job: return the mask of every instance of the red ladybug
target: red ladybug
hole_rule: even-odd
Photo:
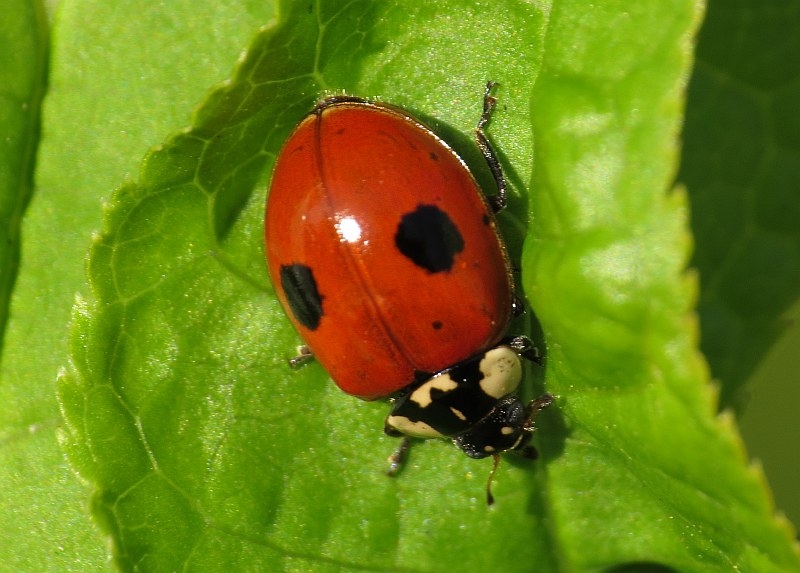
[[[397,107],[341,95],[323,100],[296,126],[276,160],[266,211],[266,241],[269,272],[279,300],[312,353],[344,392],[366,400],[396,397],[385,427],[388,434],[450,438],[471,457],[480,458],[510,449],[528,453],[533,413],[551,402],[549,394],[525,406],[515,394],[521,379],[521,356],[533,357],[535,350],[526,337],[505,338],[515,308],[512,269],[493,214],[505,205],[505,184],[499,163],[483,131],[494,106],[490,81],[484,95],[484,106],[475,137],[497,182],[499,192],[487,200],[464,161],[428,127]]]

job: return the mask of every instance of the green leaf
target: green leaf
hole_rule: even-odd
[[[40,106],[45,87],[47,28],[44,9],[40,2],[11,0],[4,8],[5,15],[0,23],[0,43],[4,48],[0,53],[0,132],[4,134],[0,142],[0,223],[5,231],[4,240],[0,241],[0,345],[3,340],[3,335],[8,317],[8,306],[19,263],[19,235],[22,216],[32,191],[32,179],[35,153],[38,137]]]
[[[643,8],[638,18],[610,7],[584,12],[574,7],[563,19],[553,17],[550,34],[566,33],[555,50],[546,52],[543,71],[535,89],[536,171],[533,203],[538,224],[528,251],[533,258],[529,294],[550,343],[548,386],[563,396],[560,403],[568,431],[565,444],[550,447],[556,460],[548,466],[553,521],[566,525],[560,547],[580,569],[609,566],[614,556],[626,555],[629,562],[660,563],[678,570],[797,570],[797,557],[790,544],[790,530],[770,517],[770,502],[757,471],[743,469],[744,453],[727,416],[714,419],[714,397],[705,385],[707,375],[696,349],[696,328],[691,312],[697,289],[693,274],[681,274],[689,254],[689,237],[685,230],[686,198],[680,187],[668,194],[676,155],[674,114],[679,111],[683,76],[680,32],[686,24],[672,5],[669,15]],[[579,42],[575,37],[599,11],[608,17],[605,29],[594,29]],[[586,539],[592,539],[593,551],[585,552]]]
[[[55,429],[59,420],[54,394],[54,369],[43,378],[41,372],[35,374],[38,363],[35,359],[23,369],[14,369],[8,349],[18,343],[37,339],[38,331],[19,324],[24,311],[17,305],[10,307],[17,277],[20,258],[20,231],[23,214],[32,192],[34,167],[39,134],[40,108],[46,82],[48,26],[45,10],[40,2],[10,0],[4,3],[0,23],[0,184],[0,228],[4,234],[0,244],[0,339],[4,348],[0,381],[0,548],[3,569],[10,571],[43,571],[45,564],[62,571],[75,563],[77,554],[85,564],[93,560],[102,564],[106,558],[84,509],[75,501],[82,492],[55,441]],[[52,260],[32,260],[27,249],[23,260],[30,266],[49,265]],[[64,323],[58,326],[63,335]],[[33,383],[36,376],[41,384]]]
[[[796,6],[772,0],[756,11],[748,10],[747,3],[738,2],[714,4],[714,18],[704,30],[698,48],[698,64],[690,89],[691,104],[686,119],[686,153],[681,175],[692,191],[693,228],[704,240],[698,243],[695,259],[703,281],[699,310],[704,326],[702,346],[711,364],[714,375],[723,381],[723,403],[741,407],[742,397],[736,395],[786,325],[782,317],[800,294],[800,202],[797,198],[797,183],[800,172],[800,113],[797,103],[800,91],[795,80],[800,72],[800,47],[795,33],[800,25],[800,12]]]
[[[278,25],[258,35],[234,78],[203,101],[188,130],[171,137],[147,156],[139,175],[112,195],[89,261],[90,287],[80,287],[81,261],[89,230],[99,225],[97,199],[135,170],[145,148],[186,123],[192,103],[225,70],[262,19],[254,7],[184,5],[125,13],[85,1],[67,4],[59,24],[39,177],[40,189],[26,221],[26,268],[19,274],[1,379],[20,383],[12,420],[48,420],[52,371],[61,363],[67,309],[76,289],[85,293],[74,311],[70,364],[59,385],[66,450],[94,488],[93,513],[112,541],[119,568],[144,570],[527,571],[800,571],[787,524],[774,520],[769,495],[759,473],[749,468],[729,417],[718,418],[697,344],[692,308],[697,284],[684,270],[689,253],[685,194],[671,189],[691,40],[700,14],[693,1],[675,0],[644,8],[613,1],[598,6],[581,2],[361,2],[284,3]],[[323,92],[379,96],[426,118],[479,170],[471,137],[483,83],[489,78],[500,81],[500,106],[489,130],[513,182],[515,195],[500,221],[520,267],[522,289],[538,315],[548,356],[544,372],[530,366],[529,394],[544,386],[560,398],[540,419],[538,462],[505,461],[495,484],[496,506],[486,508],[482,492],[489,464],[467,459],[445,443],[427,442],[413,448],[409,466],[396,481],[382,476],[383,459],[395,445],[379,433],[386,405],[361,403],[338,392],[317,364],[293,373],[284,362],[299,341],[276,304],[264,270],[261,224],[270,164],[285,135]],[[4,480],[19,493],[27,480],[59,497],[45,509],[63,522],[56,537],[70,542],[55,569],[102,570],[102,548],[78,514],[82,494],[57,462],[50,430],[29,448],[51,454],[33,457],[9,448],[21,461]],[[43,570],[53,546],[35,543],[42,535],[9,517],[6,531],[36,547],[27,569]],[[4,505],[5,515],[41,519],[41,509],[24,511],[38,496],[29,493]],[[38,410],[29,409],[23,397],[33,387]],[[197,63],[213,53],[217,67]],[[537,330],[521,322],[514,332]]]
[[[285,4],[280,26],[258,35],[236,76],[204,102],[189,131],[174,136],[147,158],[138,181],[116,192],[89,260],[93,297],[80,304],[75,315],[72,367],[60,385],[71,457],[84,475],[99,485],[94,509],[113,537],[122,568],[300,568],[318,570],[387,569],[437,570],[455,563],[465,570],[528,570],[531,563],[580,570],[645,563],[682,570],[722,570],[797,565],[786,535],[772,518],[759,475],[743,468],[741,447],[726,420],[716,418],[690,315],[695,283],[682,275],[688,254],[684,193],[666,195],[674,169],[681,92],[688,63],[686,47],[698,13],[692,3],[621,13],[612,6],[588,11],[562,2],[553,9],[501,3],[484,12],[475,4],[469,44],[455,41],[466,33],[429,8],[353,2],[343,6]],[[496,485],[498,508],[486,508],[479,494],[479,465],[433,442],[415,450],[408,472],[394,482],[381,475],[375,453],[392,447],[378,433],[384,408],[356,403],[337,392],[317,365],[292,373],[284,362],[297,340],[277,306],[264,276],[261,225],[268,167],[289,130],[323,91],[373,94],[415,110],[463,134],[456,143],[464,148],[484,79],[497,78],[506,88],[492,132],[522,191],[531,190],[530,225],[520,198],[508,219],[529,232],[522,260],[523,287],[540,319],[548,347],[547,387],[561,396],[557,409],[545,414],[540,438],[545,459],[538,465],[507,466]],[[488,34],[508,20],[517,23],[514,34]],[[426,57],[444,45],[457,47],[441,59]],[[490,52],[517,56],[499,67]],[[711,463],[726,479],[707,472]]]
[[[21,265],[11,300],[0,307],[0,315],[9,315],[0,368],[0,537],[1,569],[12,571],[109,571],[108,550],[88,512],[88,487],[77,479],[55,438],[61,422],[54,379],[66,360],[70,312],[77,291],[85,289],[85,259],[90,237],[101,226],[101,200],[140,163],[143,153],[165,134],[188,123],[191,109],[212,84],[226,77],[247,40],[270,16],[269,7],[258,1],[200,6],[192,1],[122,5],[111,2],[66,1],[61,4],[53,37],[41,145],[35,155],[37,100],[43,92],[48,23],[36,2],[6,3],[0,25],[3,32],[2,66],[6,130],[2,139],[2,206],[10,205],[10,220],[2,222],[13,245],[30,174],[36,154],[36,189],[23,220]],[[2,284],[6,285],[16,272],[13,259],[3,259]],[[19,115],[27,91],[29,118]]]
[[[794,416],[800,395],[800,377],[795,363],[800,334],[797,318],[800,307],[800,238],[798,188],[800,177],[800,93],[796,80],[800,69],[800,10],[792,3],[771,0],[763,2],[712,2],[697,46],[697,63],[689,88],[680,179],[687,183],[692,203],[692,226],[697,246],[693,261],[700,273],[701,289],[698,309],[702,326],[701,347],[721,388],[721,407],[735,407],[752,456],[762,459],[779,505],[797,523],[800,518],[800,462],[796,453],[797,427]]]

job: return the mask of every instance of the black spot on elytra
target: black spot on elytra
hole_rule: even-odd
[[[456,255],[464,249],[464,241],[457,227],[446,213],[434,205],[420,205],[412,212],[406,213],[401,219],[395,235],[395,243],[400,252],[415,264],[431,273],[451,270]]]
[[[302,264],[296,263],[289,265],[281,265],[280,272],[281,287],[286,297],[293,316],[301,324],[312,331],[318,328],[323,312],[322,304],[324,297],[320,294],[311,268]]]
[[[437,320],[432,322],[432,326],[434,330],[439,330],[443,327],[443,323],[441,321]]]

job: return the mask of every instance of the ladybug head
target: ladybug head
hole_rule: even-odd
[[[524,407],[518,396],[511,394],[499,400],[492,412],[469,430],[453,438],[453,442],[470,457],[479,459],[507,451],[513,451],[528,459],[535,459],[538,455],[534,447],[529,444],[534,427],[533,419],[538,411],[550,405],[554,397],[546,393]]]
[[[554,397],[549,394],[544,394],[524,407],[517,395],[510,395],[499,400],[490,415],[483,419],[470,430],[453,438],[453,442],[472,458],[484,458],[490,455],[494,457],[494,464],[486,485],[486,497],[488,506],[495,502],[491,490],[491,485],[500,461],[500,452],[512,451],[528,459],[535,459],[538,455],[537,450],[529,444],[534,427],[533,419],[538,411],[550,405]]]
[[[533,449],[528,445],[531,436],[529,418],[525,407],[517,395],[509,395],[499,400],[489,415],[476,424],[469,430],[455,437],[452,441],[470,457],[478,459],[506,451],[513,450],[519,451],[528,457],[523,451],[527,448]]]

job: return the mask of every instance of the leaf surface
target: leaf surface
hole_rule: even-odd
[[[788,526],[773,518],[770,498],[759,472],[750,469],[730,418],[720,418],[697,347],[696,279],[685,271],[690,247],[685,193],[672,189],[691,40],[700,16],[694,2],[676,0],[645,8],[620,3],[546,2],[359,2],[282,3],[278,25],[258,33],[232,79],[205,99],[190,122],[186,111],[218,74],[206,73],[193,94],[183,86],[195,72],[169,64],[172,46],[196,38],[200,55],[224,35],[218,21],[191,33],[155,10],[146,28],[182,38],[157,49],[133,35],[117,54],[141,52],[152,69],[117,55],[97,62],[99,52],[74,50],[74,69],[54,67],[52,118],[82,111],[73,123],[54,124],[39,180],[43,189],[87,189],[105,193],[136,168],[146,145],[187,122],[191,125],[148,153],[139,172],[111,196],[89,259],[89,288],[76,279],[87,230],[97,225],[96,193],[52,193],[33,203],[30,231],[43,238],[55,212],[71,235],[41,243],[38,272],[21,275],[19,312],[28,319],[10,324],[14,379],[25,379],[23,364],[38,362],[35,379],[62,362],[63,331],[50,326],[39,336],[19,336],[47,320],[57,326],[75,289],[84,292],[74,311],[70,364],[58,386],[65,421],[64,444],[74,465],[94,487],[93,513],[113,542],[117,565],[124,570],[483,571],[798,571]],[[503,463],[495,485],[496,506],[487,509],[482,494],[490,463],[468,460],[446,444],[430,441],[413,448],[409,466],[396,481],[383,476],[383,459],[395,445],[380,432],[386,405],[361,403],[338,392],[317,364],[292,372],[284,364],[299,341],[278,307],[264,271],[261,224],[270,167],[285,135],[320,95],[345,92],[390,101],[428,120],[488,182],[471,138],[485,80],[500,81],[500,105],[489,130],[512,181],[515,195],[500,222],[521,271],[520,288],[535,311],[513,329],[535,336],[546,351],[546,369],[528,368],[527,394],[551,390],[560,398],[539,420],[540,461]],[[146,102],[155,84],[174,105],[156,120]],[[116,46],[120,28],[99,26],[89,45]],[[247,33],[241,23],[239,40],[224,43],[230,63]],[[96,138],[94,113],[111,127],[108,139]],[[63,19],[79,40],[78,11]],[[116,106],[106,98],[109,86],[123,87]],[[70,90],[74,76],[96,89]]]
[[[56,398],[56,374],[66,361],[70,312],[77,291],[86,290],[85,262],[90,236],[101,227],[101,203],[128,173],[135,172],[146,150],[167,133],[188,123],[192,108],[212,84],[227,76],[243,45],[271,13],[260,1],[201,7],[195,2],[117,4],[105,2],[64,0],[59,7],[52,35],[42,7],[34,2],[12,2],[5,4],[0,25],[4,38],[0,52],[4,112],[0,113],[6,127],[0,146],[2,212],[12,217],[1,224],[11,242],[0,241],[0,249],[13,255],[23,207],[34,159],[36,188],[21,224],[21,266],[9,300],[1,302],[0,315],[8,314],[0,372],[0,543],[1,569],[12,571],[109,571],[108,550],[88,512],[88,486],[78,480],[55,437],[62,423]],[[42,120],[42,138],[38,138],[36,100],[44,91],[47,70],[47,95]],[[0,258],[5,266],[0,273],[0,283],[7,286],[16,271],[14,258]],[[49,68],[43,60],[51,40]]]

